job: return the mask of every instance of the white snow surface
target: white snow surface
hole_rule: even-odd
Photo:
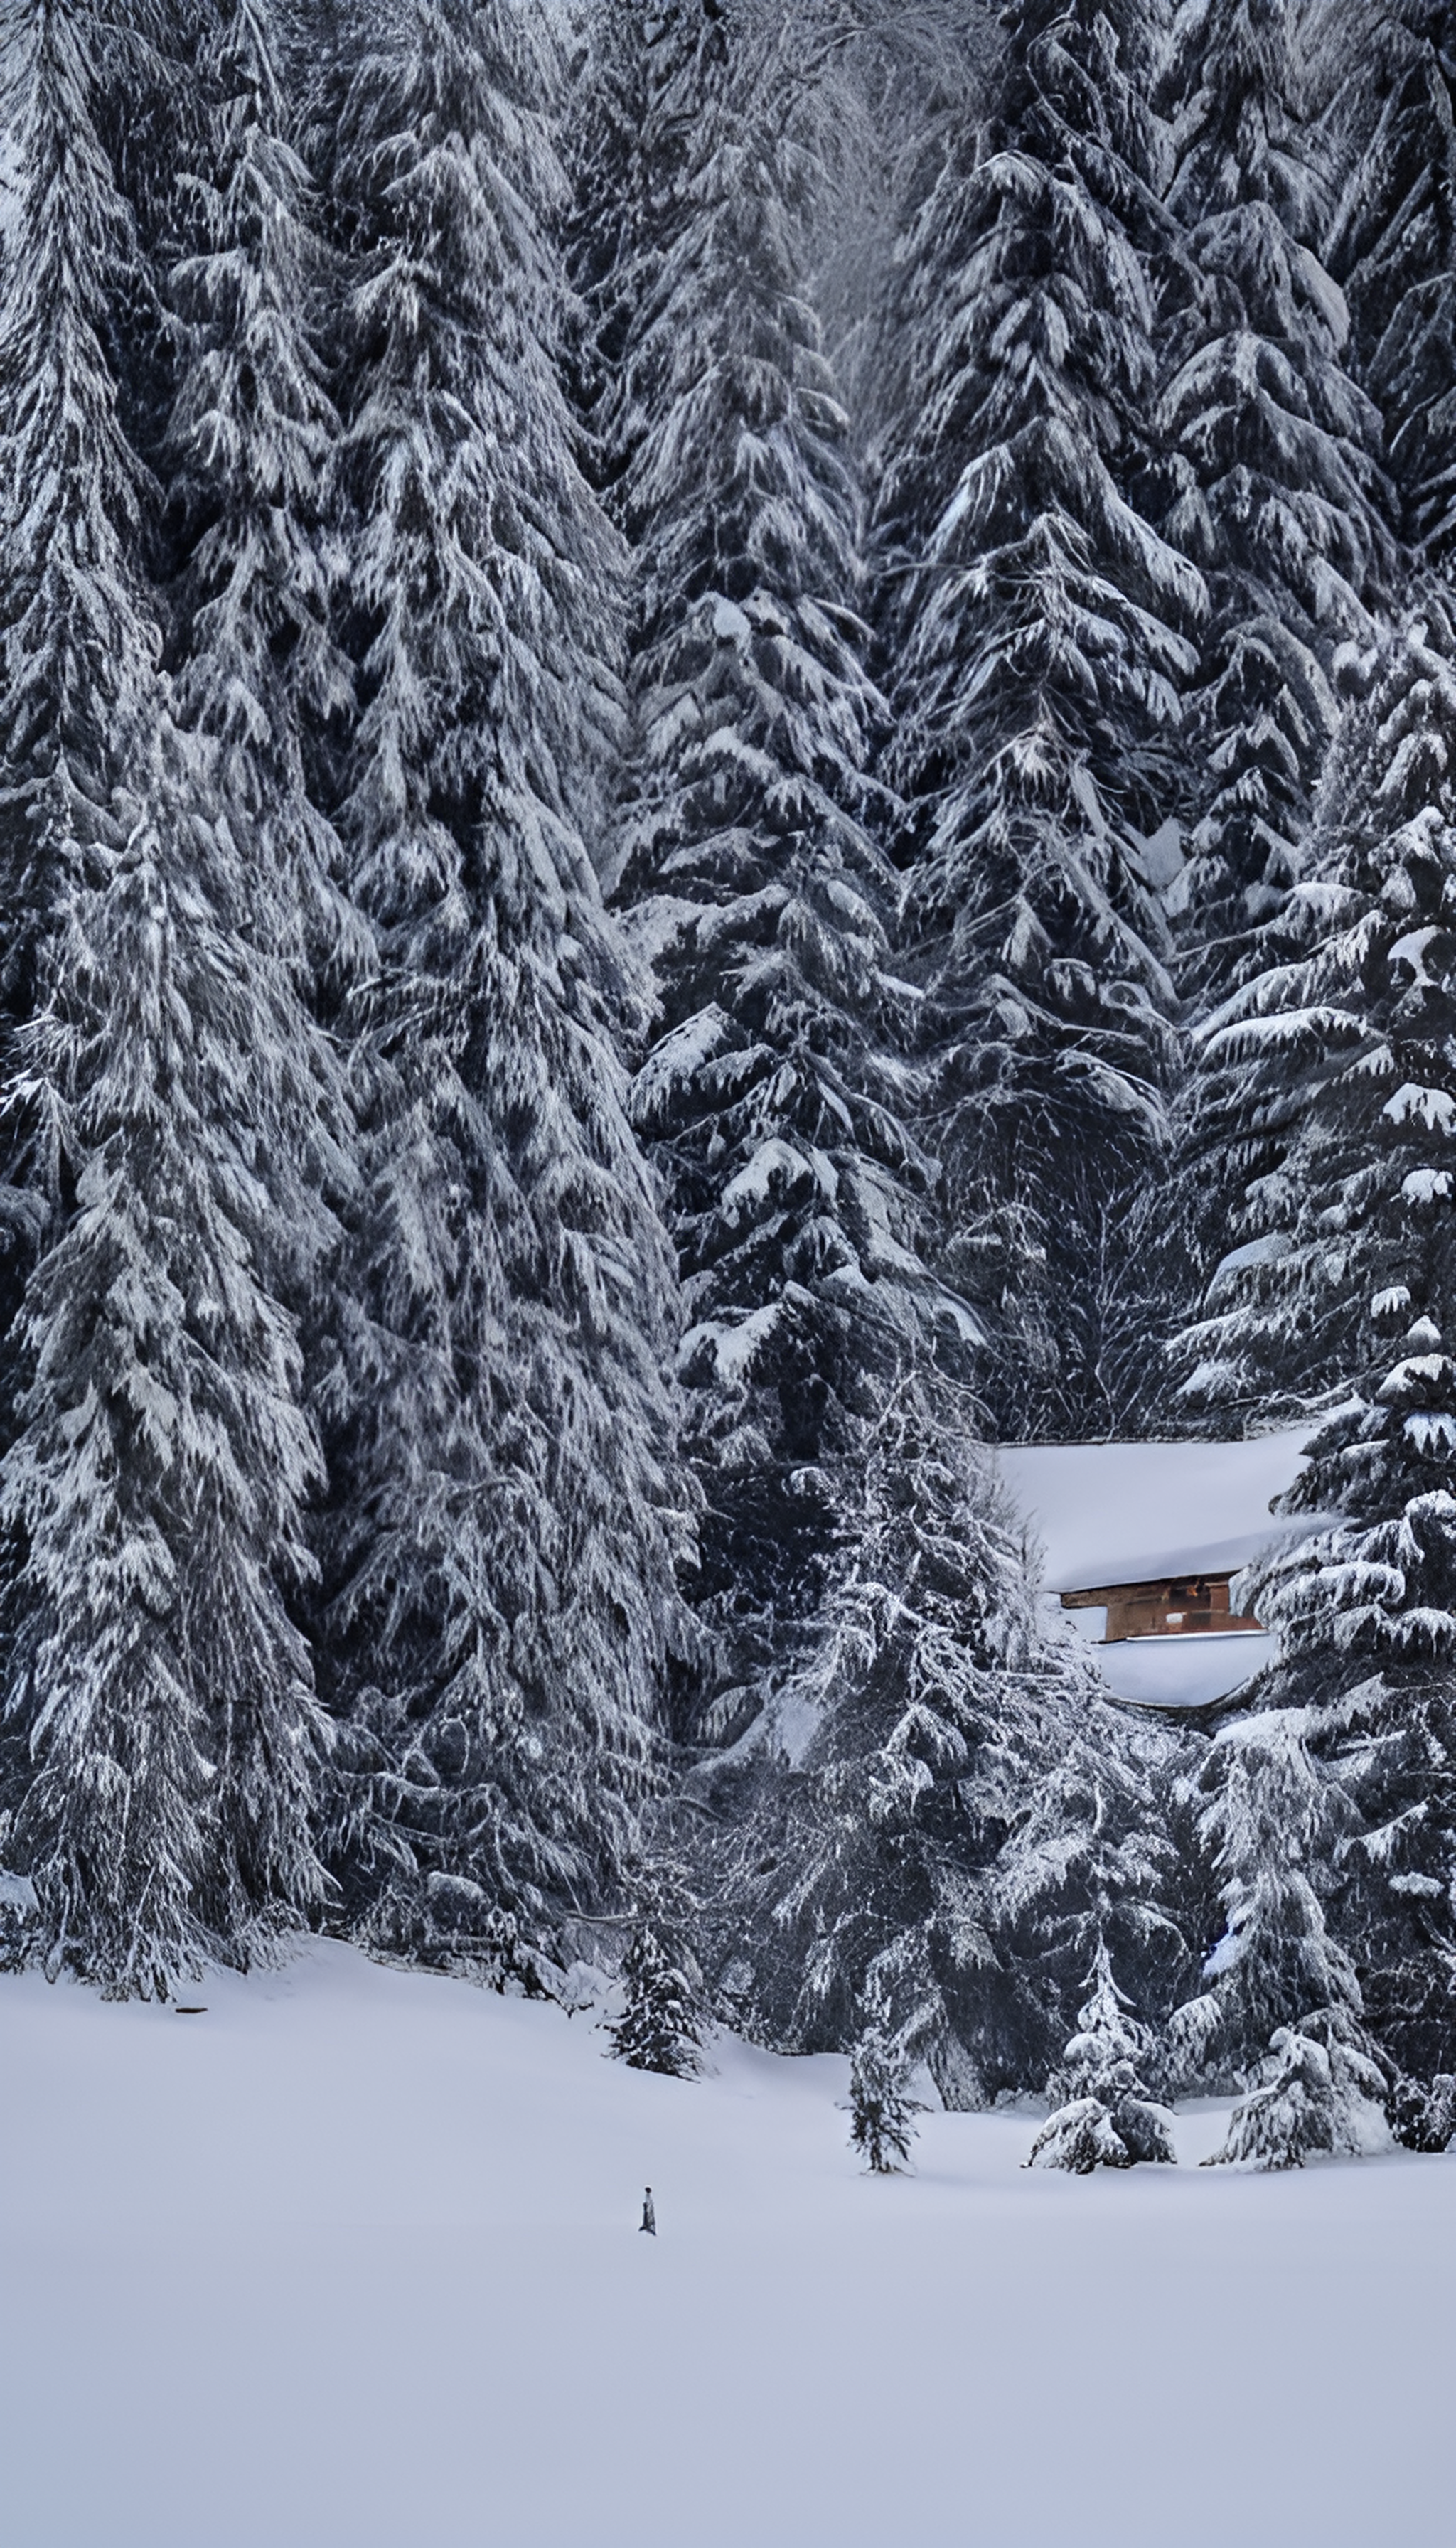
[[[1126,1640],[1096,1648],[1093,1660],[1114,1693],[1127,1701],[1168,1707],[1199,1707],[1232,1695],[1277,1657],[1278,1639],[1271,1634],[1199,1632],[1189,1635]]]
[[[203,2016],[102,2001],[33,1975],[0,1979],[0,2535],[15,2548],[1070,2548],[1444,2547],[1451,2534],[1447,2438],[1456,2159],[1400,2155],[1272,2178],[1168,2166],[1080,2179],[1022,2170],[1038,2124],[1033,2111],[924,2117],[913,2177],[866,2179],[846,2144],[845,2060],[782,2060],[723,2039],[700,2084],[638,2076],[607,2060],[593,2019],[370,1963],[348,1949],[315,1943],[279,1973],[206,1978]],[[1218,2144],[1228,2108],[1195,2106],[1177,2118],[1182,2162]],[[644,2183],[654,2186],[659,2237],[637,2230]]]
[[[1003,1446],[994,1455],[1011,1498],[1045,1551],[1044,1583],[1050,1592],[1084,1590],[1200,1570],[1237,1570],[1275,1540],[1303,1537],[1321,1525],[1320,1517],[1279,1518],[1270,1514],[1270,1502],[1294,1484],[1306,1445],[1320,1427],[1310,1424],[1231,1444],[1203,1441]]]

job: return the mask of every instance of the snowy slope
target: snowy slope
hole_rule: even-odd
[[[31,1976],[0,1980],[0,2534],[8,2548],[1442,2548],[1450,2535],[1446,2443],[1456,2160],[1403,2157],[1270,2180],[1170,2168],[1082,2181],[1020,2172],[1035,2125],[1027,2114],[927,2118],[913,2180],[864,2180],[845,2144],[845,2065],[718,2047],[718,2076],[695,2086],[632,2075],[605,2061],[591,2020],[371,1965],[343,1948],[317,1947],[277,1976],[209,1978],[204,2017],[101,2002]],[[1221,2116],[1201,2109],[1181,2119],[1185,2158],[1213,2144]],[[635,2229],[643,2182],[654,2183],[661,2233],[654,2245]]]

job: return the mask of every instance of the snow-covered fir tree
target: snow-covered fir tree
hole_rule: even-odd
[[[1132,1724],[1106,1701],[1078,1647],[1046,1636],[1028,1575],[1027,1556],[971,1443],[959,1442],[910,1388],[882,1416],[866,1467],[863,1502],[820,1651],[776,1692],[763,1720],[726,1760],[688,1784],[720,1817],[709,1931],[712,1966],[753,2032],[795,2050],[841,2048],[854,2040],[861,2007],[876,2005],[898,2040],[929,2064],[948,2105],[979,2107],[1005,2088],[1040,2091],[1069,2033],[1099,1938],[1109,1939],[1121,1972],[1155,2021],[1185,1994],[1191,1980],[1178,1858],[1166,1830],[1169,1790],[1186,1754],[1160,1725]]]
[[[1393,2145],[1384,2106],[1385,2080],[1379,2067],[1328,2011],[1299,2027],[1276,2029],[1260,2081],[1234,2109],[1224,2144],[1203,2163],[1265,2173],[1304,2165],[1310,2156],[1380,2156]]]
[[[592,423],[588,467],[602,486],[617,479],[649,424],[637,379],[629,381],[623,362],[659,267],[692,136],[699,85],[698,58],[702,46],[717,45],[719,10],[708,11],[703,0],[665,0],[657,7],[631,8],[596,0],[583,13],[581,53],[561,138],[572,198],[568,227],[570,275],[580,301],[569,344],[577,403]]]
[[[853,2047],[850,2087],[851,2143],[863,2155],[869,2173],[883,2175],[901,2172],[908,2164],[916,2130],[914,2117],[923,2107],[909,2093],[911,2063],[880,2023],[868,2026]]]
[[[1314,1440],[1294,1505],[1327,1522],[1251,1577],[1249,1596],[1283,1635],[1283,1657],[1268,1691],[1276,1712],[1247,1726],[1282,1727],[1284,1747],[1328,1783],[1337,1808],[1326,1844],[1306,1833],[1299,1901],[1266,1906],[1264,1929],[1280,1941],[1311,1933],[1311,1882],[1358,1977],[1372,2032],[1401,2069],[1426,2079],[1453,2066],[1452,1980],[1456,1952],[1447,1887],[1456,1857],[1446,1676],[1456,1625],[1456,1376],[1445,1346],[1456,1317],[1449,1148],[1456,1102],[1450,1047],[1456,879],[1456,613],[1435,590],[1384,649],[1365,700],[1351,710],[1331,762],[1309,866],[1279,925],[1288,959],[1259,976],[1209,1024],[1214,1063],[1243,1080],[1235,1142],[1274,1125],[1285,1148],[1280,1172],[1248,1187],[1235,1254],[1184,1345],[1195,1387],[1217,1408],[1344,1401]],[[1285,1851],[1304,1815],[1271,1793],[1267,1846]],[[1324,2001],[1294,1977],[1268,2014],[1286,2021]]]
[[[136,740],[133,777],[112,795],[122,838],[76,862],[45,966],[50,996],[27,1039],[26,1099],[50,1119],[56,1175],[47,1244],[29,1283],[17,1338],[26,1375],[19,1433],[0,1470],[1,1511],[25,1550],[14,1587],[13,1689],[33,1768],[9,1842],[37,1885],[44,1952],[119,1992],[163,1993],[206,1953],[244,1963],[277,1932],[306,1922],[324,1889],[312,1834],[325,1735],[292,1602],[312,1573],[303,1512],[321,1480],[293,1322],[264,1286],[272,1215],[293,1202],[292,1180],[267,1173],[287,1147],[299,1093],[255,1058],[286,1051],[293,999],[250,947],[236,889],[235,848],[212,804],[208,763],[162,720]]]
[[[886,934],[893,887],[877,838],[888,809],[865,770],[885,710],[864,670],[846,427],[806,297],[804,230],[817,171],[795,123],[802,26],[747,5],[702,7],[615,20],[614,51],[648,54],[653,118],[636,168],[650,192],[629,223],[631,262],[593,279],[601,344],[616,351],[603,390],[622,461],[612,500],[637,556],[641,600],[630,674],[635,737],[615,876],[626,927],[651,958],[659,1005],[656,1036],[633,1087],[633,1118],[659,1169],[684,1280],[689,1452],[705,1488],[699,1602],[731,1635],[725,1665],[741,1695],[812,1626],[876,1390],[914,1356],[964,1361],[979,1332],[969,1312],[927,1274],[917,1251],[933,1170],[903,1126],[911,1080],[902,1055],[912,995],[895,977]]]
[[[1345,290],[1351,330],[1347,360],[1383,416],[1388,465],[1399,494],[1406,539],[1432,564],[1449,558],[1456,535],[1456,139],[1451,109],[1456,60],[1450,9],[1440,0],[1413,9],[1352,24],[1342,14],[1320,32],[1334,50],[1344,75],[1324,122],[1338,143],[1341,182],[1324,248],[1325,260]]]
[[[609,2028],[613,2055],[632,2067],[681,2078],[692,2078],[701,2071],[704,2019],[699,1991],[679,1960],[674,1962],[652,1924],[641,1924],[634,1932],[621,1969],[626,2004]]]
[[[1337,712],[1331,678],[1340,647],[1366,643],[1395,563],[1378,413],[1342,362],[1350,325],[1344,298],[1318,257],[1323,205],[1320,138],[1301,118],[1292,12],[1284,0],[1184,0],[1176,14],[1159,98],[1173,125],[1173,167],[1167,201],[1187,234],[1165,326],[1160,425],[1181,468],[1164,529],[1207,573],[1213,602],[1190,703],[1190,766],[1202,774],[1186,888],[1188,977],[1206,1008],[1252,964],[1249,936],[1277,913],[1300,868],[1300,843]]]
[[[19,13],[21,225],[2,359],[15,388],[3,467],[7,506],[3,776],[17,930],[11,944],[11,1217],[40,1242],[7,1353],[22,1394],[2,1484],[11,1547],[11,1853],[32,1873],[42,1950],[120,1990],[163,1990],[205,1951],[243,1960],[272,1930],[307,1918],[322,1882],[311,1836],[320,1731],[307,1656],[289,1606],[309,1571],[301,1508],[318,1480],[292,1326],[262,1278],[269,1219],[295,1200],[290,1175],[269,1180],[296,1128],[270,1055],[284,1004],[277,976],[251,946],[233,843],[216,800],[210,755],[174,727],[140,562],[150,489],[121,428],[111,330],[128,296],[136,239],[91,112],[114,30],[91,8],[47,0]]]
[[[1153,2044],[1148,2031],[1133,2016],[1130,2001],[1117,1983],[1107,1943],[1099,1937],[1094,1962],[1086,1977],[1088,1996],[1077,2012],[1076,2031],[1065,2046],[1059,2067],[1048,2083],[1048,2096],[1054,2104],[1098,2093],[1098,2081],[1127,2062],[1137,2067],[1147,2063]]]
[[[138,716],[151,690],[160,642],[138,576],[148,482],[122,425],[112,312],[135,296],[138,255],[135,228],[96,132],[93,110],[109,27],[107,12],[66,0],[41,0],[14,15],[11,65],[16,169],[0,349],[7,425],[0,460],[3,506],[3,691],[0,695],[0,853],[5,866],[0,1001],[6,1085],[14,1085],[22,1060],[18,1042],[49,995],[46,943],[77,859],[117,846],[111,798],[136,741]],[[45,1100],[28,1121],[8,1123],[0,1329],[5,1334],[3,1421],[7,1441],[15,1433],[15,1318],[59,1179],[57,1127]],[[32,1775],[13,1683],[7,1684],[7,1805],[13,1807]]]
[[[17,181],[5,269],[3,358],[6,404],[3,464],[4,693],[0,705],[0,834],[5,864],[3,996],[7,1070],[15,1068],[14,1033],[36,1013],[39,954],[65,877],[71,839],[114,841],[109,805],[157,658],[160,640],[139,574],[149,483],[121,422],[115,315],[138,289],[136,230],[95,129],[93,110],[111,13],[73,0],[39,0],[14,14],[12,74]],[[13,1237],[36,1219],[11,1188],[6,1221]]]
[[[1353,2033],[1359,2030],[1364,2004],[1351,1960],[1329,1931],[1321,1897],[1323,1872],[1345,1831],[1344,1799],[1311,1752],[1306,1714],[1298,1708],[1262,1707],[1220,1729],[1196,1774],[1202,1805],[1198,1835],[1216,1886],[1222,1926],[1204,1962],[1202,1991],[1173,2011],[1167,2028],[1171,2078],[1183,2089],[1243,2080],[1258,2063],[1274,2030],[1314,2012],[1335,2012]]]
[[[272,11],[265,0],[241,0],[218,13],[195,72],[210,111],[204,154],[180,176],[175,217],[189,246],[170,271],[169,298],[180,319],[177,385],[164,449],[165,486],[181,567],[174,600],[177,702],[183,719],[218,742],[220,778],[249,855],[259,937],[292,961],[304,993],[314,993],[320,977],[361,969],[368,945],[339,889],[340,846],[309,789],[306,744],[350,704],[350,676],[328,630],[330,562],[321,496],[338,429],[315,337],[321,322],[324,267],[307,171],[293,146]]]
[[[1456,621],[1449,596],[1436,588],[1371,667],[1369,696],[1350,705],[1305,856],[1308,872],[1259,949],[1266,959],[1251,981],[1211,1016],[1195,1040],[1209,1091],[1202,1102],[1234,1199],[1224,1236],[1234,1245],[1176,1348],[1186,1394],[1234,1421],[1319,1407],[1321,1395],[1340,1394],[1379,1358],[1378,1334],[1402,1335],[1417,1316],[1443,1321],[1440,1295],[1402,1291],[1412,1250],[1442,1259],[1447,1127],[1456,1110],[1439,972],[1444,928],[1456,889]]]
[[[1052,2112],[1035,2139],[1028,2165],[1089,2174],[1098,2165],[1121,2167],[1142,2162],[1175,2162],[1171,2114],[1154,2100],[1141,2074],[1153,2049],[1149,2032],[1132,2017],[1129,2004],[1116,1981],[1106,1944],[1101,1938],[1088,1982],[1090,1996],[1078,2012],[1077,2030],[1066,2046],[1060,2067],[1047,2084]]]
[[[332,1276],[340,1234],[333,1208],[353,1186],[352,1128],[337,1046],[317,1022],[370,965],[370,938],[341,891],[342,847],[318,803],[306,765],[351,698],[348,671],[328,631],[330,574],[322,489],[338,427],[315,345],[324,269],[306,170],[292,146],[274,22],[265,0],[239,0],[218,13],[194,61],[196,84],[208,107],[201,146],[177,177],[176,227],[189,244],[167,278],[174,319],[176,391],[160,457],[172,556],[170,652],[178,716],[207,742],[238,864],[237,912],[256,948],[274,962],[276,1038],[256,1057],[273,1078],[278,1150],[267,1164],[276,1202],[266,1231],[271,1274],[284,1297],[312,1326]]]
[[[383,25],[361,18],[355,70],[334,119],[326,180],[350,282],[337,371],[345,420],[337,481],[351,562],[341,627],[357,666],[358,709],[336,820],[348,853],[351,892],[377,935],[375,977],[355,1005],[352,1082],[362,1130],[363,1195],[354,1212],[330,1412],[334,1473],[329,1692],[347,1723],[347,1809],[337,1843],[349,1918],[366,1936],[434,1956],[488,1956],[519,1931],[524,1955],[554,1939],[556,1918],[612,1880],[650,1787],[669,1662],[682,1651],[673,1569],[681,1522],[668,1387],[675,1317],[671,1266],[628,1119],[613,1037],[634,992],[575,818],[591,797],[593,743],[612,693],[606,615],[618,590],[616,550],[580,475],[553,364],[563,292],[547,229],[561,182],[543,119],[543,64],[533,26],[511,6],[421,0]]]
[[[909,950],[925,998],[923,1043],[936,1063],[929,1136],[948,1168],[949,1267],[996,1316],[1004,1342],[992,1386],[1004,1427],[1105,1428],[1112,1414],[1091,1375],[1089,1264],[1164,1138],[1163,1094],[1172,1058],[1168,930],[1156,888],[1168,878],[1148,845],[1175,806],[1179,782],[1171,743],[1204,593],[1199,574],[1152,530],[1133,500],[1149,461],[1143,427],[1155,394],[1151,297],[1129,221],[1141,235],[1155,220],[1153,135],[1119,38],[1137,19],[1062,0],[1026,0],[1010,13],[1007,53],[989,129],[964,116],[904,246],[904,289],[913,329],[909,408],[888,448],[879,512],[897,727],[887,766],[913,804],[913,863],[904,894]]]

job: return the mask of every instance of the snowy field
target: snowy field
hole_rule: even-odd
[[[0,1979],[0,2539],[11,2548],[1448,2548],[1455,2531],[1449,2454],[1456,2158],[1396,2158],[1253,2180],[1188,2166],[1080,2180],[1020,2172],[1035,2125],[1027,2114],[926,2117],[913,2179],[865,2180],[845,2144],[846,2062],[784,2061],[721,2042],[715,2077],[692,2087],[609,2064],[592,2020],[372,1965],[346,1949],[317,1946],[278,1975],[210,1978],[204,2016],[117,2005],[31,1977]],[[1183,2115],[1180,2156],[1193,2161],[1219,2138],[1223,2108]],[[636,2228],[643,2183],[656,2188],[657,2242]]]

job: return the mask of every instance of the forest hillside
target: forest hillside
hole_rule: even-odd
[[[658,2067],[719,2020],[766,2048],[926,2067],[944,2103],[1244,2095],[1229,2150],[1445,2144],[1456,2111],[1456,20],[1429,0],[4,0],[0,402],[0,1959],[164,2002],[208,1965],[266,1966],[303,1933],[548,1999],[583,1956],[624,1970]],[[994,1446],[1259,1435],[1304,1426],[1309,1450],[1277,1540],[1241,1583],[1278,1650],[1231,1703],[1189,1715],[1120,1702],[1040,1593],[1036,1543],[999,1482]]]

